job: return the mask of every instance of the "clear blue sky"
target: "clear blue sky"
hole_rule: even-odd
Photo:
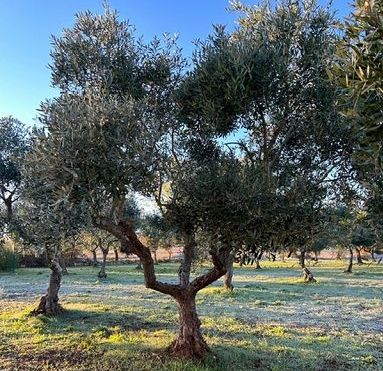
[[[94,12],[102,13],[102,0],[0,0],[0,117],[11,115],[19,119],[26,124],[33,124],[41,101],[54,95],[54,91],[50,86],[50,73],[47,67],[50,60],[49,53],[51,47],[50,38],[52,34],[59,35],[63,27],[70,27],[74,21],[74,14],[82,10],[88,9]],[[137,27],[137,34],[142,34],[148,39],[155,35],[160,35],[164,32],[179,34],[179,41],[185,52],[189,56],[193,48],[192,41],[199,38],[203,39],[210,33],[212,24],[224,24],[231,28],[234,24],[236,15],[227,11],[228,0],[109,0],[111,7],[118,10],[121,19],[128,20]],[[333,0],[333,6],[340,18],[349,13],[350,8],[347,0]],[[247,0],[246,3],[251,4],[256,1]]]

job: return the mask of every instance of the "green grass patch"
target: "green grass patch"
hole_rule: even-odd
[[[114,266],[108,268],[108,279],[97,281],[97,268],[69,268],[69,275],[64,277],[60,299],[66,311],[57,318],[28,316],[29,312],[46,289],[49,271],[44,269],[18,269],[15,274],[0,274],[0,370],[51,370],[204,370],[376,370],[383,369],[383,355],[381,351],[383,313],[383,268],[375,265],[355,267],[355,273],[350,275],[343,274],[344,262],[321,262],[311,268],[319,282],[314,285],[302,284],[301,272],[295,261],[285,262],[263,262],[263,270],[255,270],[251,267],[235,268],[234,289],[233,293],[222,288],[220,282],[201,291],[197,296],[197,306],[204,334],[212,352],[203,362],[197,363],[170,358],[165,349],[176,336],[178,325],[177,305],[171,298],[143,288],[143,273],[135,270],[135,266]],[[167,263],[158,265],[159,277],[169,282],[177,280],[177,265]]]

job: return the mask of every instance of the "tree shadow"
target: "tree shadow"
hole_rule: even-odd
[[[48,334],[64,334],[70,332],[76,332],[83,335],[96,334],[102,337],[108,337],[117,330],[121,332],[129,331],[138,332],[140,331],[153,332],[160,330],[176,330],[176,322],[173,323],[145,318],[145,315],[112,311],[83,310],[79,309],[68,309],[64,307],[64,311],[59,315],[54,317],[50,316],[40,315],[35,318],[42,322],[41,331]]]

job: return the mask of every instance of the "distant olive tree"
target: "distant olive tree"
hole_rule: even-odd
[[[23,160],[29,148],[29,133],[26,127],[18,120],[12,117],[0,118],[0,210],[2,214],[0,217],[3,221],[3,226],[8,225],[8,231],[15,231],[17,228],[17,222],[15,216],[15,205],[20,197],[23,180],[21,170],[23,164]]]
[[[200,43],[194,58],[195,68],[189,72],[179,92],[182,120],[195,133],[208,138],[217,146],[224,144],[225,151],[240,160],[244,176],[238,190],[246,188],[249,198],[242,203],[243,215],[248,221],[236,248],[248,249],[258,257],[264,251],[275,251],[277,245],[284,246],[295,238],[295,244],[307,245],[322,224],[317,218],[327,199],[335,197],[334,189],[349,175],[352,148],[350,132],[338,112],[336,104],[339,98],[337,86],[328,78],[328,70],[335,62],[335,48],[337,37],[332,12],[320,7],[313,1],[292,1],[286,0],[273,5],[266,1],[257,6],[247,6],[239,2],[232,2],[233,9],[241,13],[238,28],[230,34],[222,27],[216,27],[215,32],[207,41]],[[292,222],[298,228],[291,228]],[[245,187],[246,183],[254,185]]]

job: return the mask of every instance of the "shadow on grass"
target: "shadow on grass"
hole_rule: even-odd
[[[153,332],[160,330],[176,330],[176,323],[172,323],[145,318],[144,314],[142,315],[130,313],[126,313],[109,310],[104,311],[96,310],[85,310],[64,308],[63,314],[53,317],[40,315],[35,318],[42,323],[41,332],[48,334],[61,334],[74,331],[83,334],[88,334],[97,333],[102,337],[107,337],[117,331],[121,332],[126,331],[132,331],[136,332],[140,331]]]
[[[318,370],[376,370],[375,355],[371,355],[371,366],[362,367],[361,361],[348,362],[348,358],[355,357],[358,353],[346,339],[326,337],[324,333],[293,330],[279,326],[260,326],[256,328],[247,322],[229,318],[220,325],[215,317],[209,318],[210,323],[203,326],[205,335],[212,351],[204,361],[197,363],[176,359],[170,356],[165,350],[176,335],[177,322],[155,320],[143,311],[139,313],[128,313],[111,310],[104,311],[98,310],[67,309],[60,317],[40,316],[23,325],[32,332],[34,326],[39,336],[45,336],[45,341],[36,347],[32,345],[23,349],[21,353],[18,349],[10,350],[2,356],[0,352],[0,369],[6,369],[1,361],[8,362],[9,370],[17,370],[16,365],[22,370],[40,370],[42,364],[48,369],[75,370],[186,370],[200,371],[217,370]],[[69,337],[72,341],[62,342]]]

